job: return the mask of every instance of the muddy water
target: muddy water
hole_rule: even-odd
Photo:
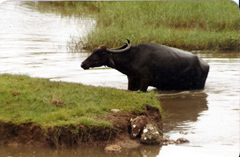
[[[234,58],[204,58],[210,65],[210,71],[205,90],[197,91],[187,91],[166,93],[162,92],[160,94],[160,98],[163,108],[170,114],[165,123],[165,135],[168,135],[174,139],[181,137],[187,138],[190,142],[189,144],[178,146],[171,146],[163,147],[160,154],[164,156],[170,156],[180,154],[184,156],[238,156],[239,152],[239,86],[239,75],[240,66],[238,53]],[[185,135],[180,133],[182,131],[189,134]]]
[[[239,155],[239,106],[240,80],[239,76],[240,66],[239,53],[199,53],[198,55],[208,62],[211,67],[205,90],[195,91],[159,91],[159,97],[163,108],[167,113],[164,123],[164,136],[168,136],[172,139],[176,139],[182,137],[188,139],[190,143],[180,145],[156,146],[145,146],[130,150],[125,150],[117,156],[181,156],[190,157],[195,156],[203,157],[207,156],[226,157],[226,156],[233,157]],[[91,18],[69,17],[65,17],[52,13],[41,13],[35,9],[34,5],[30,6],[24,5],[19,2],[6,2],[0,5],[0,73],[25,74],[35,77],[49,78],[54,81],[61,81],[74,82],[97,86],[104,86],[122,89],[127,89],[127,77],[112,69],[100,68],[96,70],[89,70],[85,71],[80,68],[80,64],[89,54],[85,53],[69,54],[68,43],[73,37],[86,35],[90,30],[94,28],[95,22]],[[105,154],[102,147],[94,148],[49,149],[18,147],[10,147],[0,146],[0,156],[57,156],[112,156]]]

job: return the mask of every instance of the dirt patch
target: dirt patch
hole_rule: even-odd
[[[38,126],[32,123],[28,123],[14,124],[10,122],[11,123],[0,122],[0,144],[9,145],[20,145],[18,144],[35,145],[43,146],[48,142],[44,141],[47,139],[42,138],[44,134],[43,130]]]
[[[0,145],[25,145],[41,147],[62,147],[97,145],[102,145],[117,144],[124,148],[131,148],[136,147],[140,145],[139,140],[132,140],[130,137],[130,119],[135,117],[139,115],[135,112],[122,112],[120,111],[115,113],[110,113],[102,117],[98,117],[98,119],[109,121],[113,124],[113,128],[104,127],[88,126],[79,125],[73,126],[74,125],[49,128],[43,128],[33,123],[28,123],[14,124],[10,122],[0,122]],[[146,109],[140,115],[144,115],[148,117],[158,128],[160,133],[162,133],[162,120],[161,115],[158,109],[150,106],[146,106]]]

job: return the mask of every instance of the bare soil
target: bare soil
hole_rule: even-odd
[[[150,106],[146,106],[146,108],[143,112],[139,114],[135,112],[122,112],[110,113],[102,117],[98,117],[98,119],[109,121],[113,124],[113,128],[93,126],[85,126],[81,125],[73,126],[74,125],[49,128],[43,128],[40,126],[33,123],[28,123],[14,124],[10,122],[0,122],[0,145],[16,146],[20,145],[24,145],[40,147],[62,147],[85,146],[100,145],[104,146],[112,144],[117,144],[124,148],[133,148],[141,145],[139,140],[134,140],[130,138],[130,119],[140,115],[146,115],[151,122],[155,124],[158,128],[159,132],[162,133],[162,118],[160,113],[158,109]]]

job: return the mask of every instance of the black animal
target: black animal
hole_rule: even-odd
[[[84,69],[88,69],[91,67],[97,67],[105,65],[112,68],[116,69],[124,74],[126,74],[128,78],[128,90],[137,91],[135,90],[147,91],[148,86],[152,86],[156,87],[161,90],[190,90],[203,89],[205,84],[206,79],[209,71],[209,65],[197,56],[187,52],[177,49],[161,45],[151,43],[147,43],[131,46],[129,39],[128,42],[123,46],[117,49],[109,49],[105,46],[95,49],[91,55],[84,61],[82,62],[81,67]]]

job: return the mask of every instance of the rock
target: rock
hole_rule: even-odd
[[[177,144],[187,143],[191,142],[190,141],[184,138],[179,138],[176,140]]]
[[[146,116],[142,115],[143,116],[138,116],[134,119],[132,119],[130,120],[131,124],[131,133],[130,137],[132,138],[136,138],[141,132],[146,124],[147,124],[148,120],[148,118]]]
[[[146,124],[146,126],[145,126],[141,135],[140,143],[141,141],[141,143],[150,145],[159,144],[161,143],[162,138],[159,133],[157,127],[156,127],[151,124]]]
[[[106,147],[105,147],[104,151],[107,153],[120,153],[122,149],[121,146],[117,145],[110,145]]]
[[[185,135],[189,134],[193,134],[195,132],[190,131],[184,132],[185,131],[181,131],[178,133]]]
[[[162,144],[164,145],[175,144],[177,142],[174,140],[168,138],[170,137],[166,137],[162,139]]]
[[[111,112],[116,113],[122,110],[118,109],[111,109]]]
[[[162,143],[163,145],[176,144],[189,143],[190,141],[184,138],[179,138],[175,141],[176,140],[169,139],[169,137],[166,137],[162,139]]]

